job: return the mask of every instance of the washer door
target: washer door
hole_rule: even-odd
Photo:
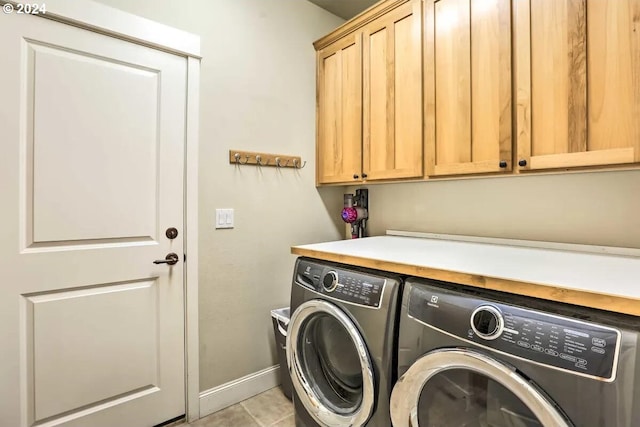
[[[394,427],[573,427],[572,423],[566,418],[559,408],[532,383],[508,366],[489,356],[472,350],[458,348],[433,351],[418,359],[398,381],[391,395],[391,416]]]
[[[363,426],[371,416],[374,405],[374,380],[372,364],[364,341],[356,326],[342,310],[333,304],[322,300],[311,300],[299,306],[290,319],[286,343],[288,364],[291,378],[299,399],[311,416],[322,426]]]

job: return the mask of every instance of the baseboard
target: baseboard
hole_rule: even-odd
[[[214,388],[201,392],[199,397],[200,405],[200,418],[204,417],[246,399],[279,385],[280,383],[280,365],[270,367]]]

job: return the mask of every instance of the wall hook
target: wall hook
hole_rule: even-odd
[[[237,164],[243,165],[248,163],[246,162],[248,162],[250,158],[247,154],[245,162],[241,162],[240,160],[241,156],[239,153],[235,153],[234,157]]]
[[[299,159],[294,159],[293,162],[294,167],[298,169],[301,169],[305,167],[307,162],[308,161],[304,161],[304,162],[301,166],[300,164],[298,160]]]
[[[256,155],[256,163],[260,166],[268,166],[270,161],[270,160],[268,157],[266,163],[262,163],[262,156],[260,155]]]
[[[291,159],[287,159],[286,163],[285,164],[281,164],[281,160],[283,160],[279,157],[276,157],[275,162],[277,167],[285,167],[289,164],[290,160]]]

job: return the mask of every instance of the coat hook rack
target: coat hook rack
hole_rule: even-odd
[[[305,167],[307,162],[305,160],[303,163],[301,157],[266,153],[241,151],[242,150],[229,150],[229,163],[237,165],[253,165],[261,167],[265,166],[281,168],[288,168],[301,169]]]

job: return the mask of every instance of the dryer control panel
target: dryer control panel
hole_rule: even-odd
[[[420,284],[411,286],[408,311],[410,315],[422,323],[458,337],[472,343],[518,357],[559,368],[606,380],[614,380],[620,339],[619,330],[590,322],[507,304],[491,300],[484,300],[468,294],[434,286]]]
[[[376,308],[380,306],[385,284],[384,278],[331,266],[300,260],[295,275],[295,282],[328,297],[351,303]]]

